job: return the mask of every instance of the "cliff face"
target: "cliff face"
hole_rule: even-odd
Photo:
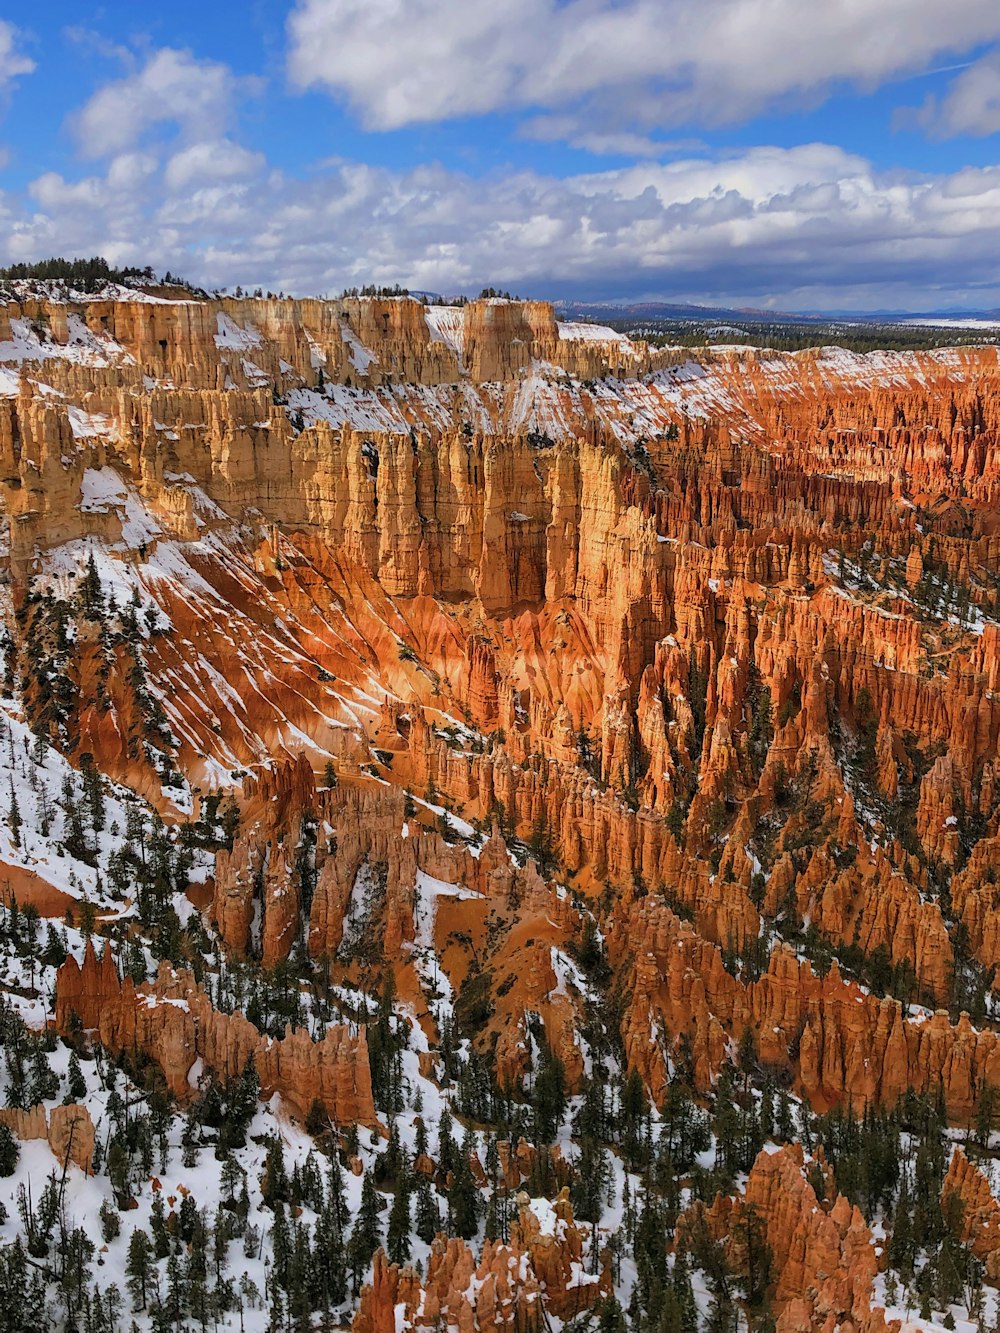
[[[725,969],[721,951],[677,918],[665,905],[644,900],[619,920],[610,938],[612,958],[630,969],[630,996],[623,1025],[627,1055],[656,1093],[666,1089],[668,1058],[682,1037],[690,1043],[697,1084],[707,1090],[727,1054],[729,1044],[750,1029],[762,1062],[787,1071],[817,1110],[847,1104],[858,1114],[871,1105],[893,1106],[909,1090],[942,1096],[950,1119],[968,1124],[983,1088],[1000,1082],[1000,1039],[992,1030],[976,1031],[966,1013],[953,1025],[946,1011],[906,1016],[899,1001],[889,997],[879,1000],[842,976],[836,961],[822,979],[787,947],[776,948],[763,975],[746,983]]]
[[[961,1215],[961,1239],[970,1245],[975,1255],[984,1263],[988,1277],[995,1282],[1000,1274],[1000,1204],[995,1198],[989,1182],[981,1170],[967,1158],[961,1148],[956,1148],[953,1153],[942,1188],[942,1204],[947,1212],[951,1196],[955,1196],[960,1203]]]
[[[91,1174],[95,1144],[95,1128],[87,1107],[67,1103],[52,1108],[48,1114],[44,1105],[38,1104],[28,1109],[0,1108],[0,1120],[18,1140],[46,1140],[58,1164],[64,1169],[72,1161],[86,1174]]]
[[[581,913],[540,876],[533,861],[518,867],[497,829],[475,855],[407,812],[401,791],[344,784],[332,789],[316,786],[309,765],[300,758],[247,785],[243,827],[232,852],[217,853],[212,912],[222,938],[236,957],[254,949],[252,923],[257,922],[257,951],[267,967],[286,958],[301,929],[308,951],[318,959],[334,960],[360,976],[371,949],[360,936],[378,938],[377,960],[394,968],[401,993],[411,995],[429,987],[429,969],[440,967],[459,999],[479,988],[490,1011],[476,1037],[476,1046],[492,1054],[499,1082],[514,1085],[529,1069],[528,1015],[540,1018],[548,1044],[561,1060],[569,1086],[576,1088],[584,1071],[583,1048],[577,1034],[582,1018],[585,985],[567,950],[581,934]],[[301,869],[287,850],[301,844],[304,818],[324,829],[311,856],[308,922],[303,913]]]

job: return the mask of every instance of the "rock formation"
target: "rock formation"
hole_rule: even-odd
[[[763,1224],[763,1236],[771,1255],[777,1333],[847,1327],[866,1333],[887,1333],[893,1325],[886,1322],[884,1309],[870,1306],[872,1284],[880,1261],[870,1230],[859,1210],[839,1194],[831,1204],[819,1200],[804,1174],[802,1147],[760,1153],[748,1177],[745,1193],[736,1199],[720,1196],[705,1214],[710,1229],[726,1240],[728,1261],[735,1272],[745,1272],[749,1261],[747,1228],[736,1225],[743,1212],[752,1209]],[[693,1224],[693,1219],[684,1217],[678,1233],[683,1237]]]
[[[966,1156],[962,1149],[955,1147],[942,1189],[942,1203],[947,1209],[947,1200],[956,1195],[961,1204],[961,1239],[970,1245],[975,1255],[985,1263],[987,1275],[994,1283],[1000,1278],[1000,1207],[985,1176]]]
[[[392,1333],[400,1328],[434,1328],[440,1323],[469,1330],[503,1329],[509,1333],[522,1333],[535,1326],[541,1306],[560,1320],[572,1318],[599,1305],[611,1289],[608,1269],[595,1274],[585,1271],[583,1248],[585,1233],[575,1222],[565,1189],[552,1205],[543,1200],[532,1203],[524,1193],[517,1197],[517,1218],[512,1224],[509,1244],[486,1241],[479,1263],[464,1242],[439,1235],[432,1245],[428,1269],[421,1279],[412,1268],[390,1264],[381,1250],[375,1257],[373,1282],[364,1288],[352,1325],[354,1333]]]
[[[73,1103],[65,1103],[54,1107],[47,1115],[45,1106],[39,1103],[27,1110],[0,1108],[0,1122],[6,1125],[15,1137],[21,1140],[36,1140],[45,1139],[60,1166],[72,1161],[86,1174],[92,1173],[95,1142],[95,1127],[87,1108]]]
[[[376,1124],[366,1040],[363,1031],[353,1036],[345,1026],[331,1026],[317,1043],[301,1027],[279,1039],[265,1038],[242,1014],[217,1011],[189,973],[177,973],[163,963],[153,985],[136,988],[130,977],[120,981],[110,948],[99,958],[89,942],[82,967],[70,956],[58,972],[55,1023],[60,1033],[72,1034],[79,1023],[113,1052],[141,1050],[161,1067],[170,1093],[183,1102],[197,1093],[197,1081],[191,1078],[197,1060],[224,1081],[241,1075],[249,1059],[254,1062],[264,1098],[278,1091],[291,1110],[304,1119],[316,1101],[335,1124]]]
[[[442,1032],[455,1031],[502,1088],[522,1089],[544,1057],[557,1056],[570,1091],[601,1075],[591,1027],[613,1014],[627,1062],[659,1103],[682,1054],[705,1098],[749,1028],[758,1061],[819,1110],[892,1105],[910,1089],[940,1100],[953,1124],[969,1124],[1000,1077],[1000,1042],[989,999],[1000,969],[1000,526],[1000,369],[996,347],[875,354],[655,349],[590,325],[559,322],[549,304],[491,299],[445,308],[405,298],[60,300],[20,295],[0,311],[0,479],[6,687],[35,733],[83,769],[85,760],[147,798],[202,857],[188,897],[229,962],[300,969],[348,1021],[392,979],[422,1077],[444,1081]],[[243,1015],[220,1012],[185,970],[137,986],[93,950],[59,969],[55,1024],[72,1035],[77,1021],[111,1051],[144,1051],[182,1102],[203,1070],[230,1079],[252,1058],[262,1086],[304,1117],[316,1099],[337,1123],[376,1125],[366,1034],[343,1025],[267,1038]],[[360,1333],[437,1321],[526,1327],[540,1292],[560,1319],[576,1311],[579,1226],[539,1231],[523,1207],[515,1238],[482,1254],[442,1238],[423,1279],[380,1260],[357,1317]],[[715,1204],[713,1217],[759,1206],[784,1261],[778,1276],[781,1328],[883,1327],[868,1301],[876,1254],[868,1229],[845,1202],[812,1198],[801,1159],[785,1151],[757,1161],[743,1203]],[[947,1179],[973,1218],[967,1241],[992,1256],[992,1213],[974,1169],[956,1158]],[[521,1145],[503,1150],[508,1190],[531,1178]]]

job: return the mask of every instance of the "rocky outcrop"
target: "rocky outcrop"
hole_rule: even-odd
[[[987,1277],[993,1282],[1000,1280],[1000,1206],[993,1194],[989,1182],[980,1169],[966,1157],[961,1148],[955,1147],[942,1188],[942,1206],[948,1215],[948,1200],[954,1196],[960,1202],[960,1239],[971,1246],[973,1252],[985,1265]]]
[[[432,1245],[426,1272],[421,1278],[413,1268],[390,1264],[381,1250],[375,1256],[372,1282],[364,1287],[352,1324],[353,1333],[393,1333],[401,1328],[434,1328],[442,1324],[468,1330],[502,1329],[509,1333],[524,1333],[535,1326],[543,1311],[559,1319],[572,1318],[599,1305],[610,1292],[610,1271],[605,1267],[598,1274],[586,1271],[583,1247],[587,1229],[576,1225],[566,1189],[552,1204],[542,1199],[532,1203],[524,1193],[519,1195],[509,1243],[486,1241],[478,1264],[471,1250],[460,1240],[438,1235]]]
[[[872,1306],[873,1283],[879,1268],[879,1257],[869,1228],[858,1208],[840,1194],[830,1203],[818,1199],[805,1175],[802,1148],[798,1146],[760,1153],[751,1170],[744,1194],[733,1199],[721,1195],[704,1215],[709,1228],[726,1242],[727,1260],[734,1271],[745,1273],[752,1258],[747,1237],[750,1228],[739,1223],[748,1211],[756,1214],[770,1253],[777,1333],[850,1327],[861,1333],[886,1333],[899,1322],[886,1323],[884,1308]],[[677,1228],[681,1242],[694,1219],[685,1215]]]
[[[48,1112],[43,1104],[37,1104],[27,1110],[0,1108],[0,1123],[4,1123],[15,1137],[22,1140],[46,1140],[60,1167],[73,1161],[85,1174],[92,1174],[95,1143],[95,1128],[88,1109],[84,1106],[67,1102],[54,1107]]]
[[[971,1123],[982,1088],[1000,1081],[1000,1038],[992,1030],[976,1030],[965,1014],[953,1025],[945,1012],[907,1017],[896,999],[878,1000],[841,976],[836,962],[822,979],[785,947],[776,948],[761,979],[745,984],[724,968],[721,952],[688,927],[662,904],[645,900],[628,913],[609,939],[614,957],[632,959],[632,997],[622,1026],[629,1063],[639,1069],[656,1096],[663,1095],[671,1046],[682,1035],[690,1041],[697,1084],[707,1089],[726,1056],[729,1041],[738,1041],[746,1027],[754,1034],[761,1061],[791,1070],[800,1089],[818,1110],[845,1104],[857,1113],[872,1104],[894,1105],[909,1089],[941,1096],[952,1121]]]
[[[363,1030],[354,1035],[344,1026],[333,1026],[315,1043],[304,1029],[288,1030],[282,1039],[265,1038],[242,1014],[217,1011],[189,973],[175,972],[164,963],[154,983],[137,989],[129,976],[121,982],[109,947],[99,960],[90,942],[81,967],[71,955],[57,974],[55,1022],[59,1032],[71,1036],[81,1026],[114,1053],[139,1049],[161,1066],[168,1089],[181,1102],[189,1100],[198,1092],[197,1061],[225,1082],[240,1075],[251,1059],[256,1069],[263,1098],[278,1092],[291,1111],[304,1119],[316,1101],[337,1124],[376,1124],[366,1040]]]
[[[210,910],[228,951],[278,963],[298,944],[344,968],[344,914],[372,877],[384,888],[375,943],[416,997],[415,951],[434,949],[456,989],[480,987],[486,1019],[472,1037],[513,1081],[524,1074],[525,1022],[536,1012],[575,1082],[583,1071],[579,995],[559,980],[590,905],[636,985],[624,1022],[634,1065],[662,1091],[665,1043],[691,1032],[704,1086],[740,1024],[776,1021],[791,1058],[764,1034],[770,1058],[786,1061],[817,1104],[890,1100],[906,1078],[946,1082],[953,1113],[966,1116],[992,1057],[989,1034],[936,1014],[923,1022],[845,982],[838,967],[822,978],[765,943],[772,932],[806,935],[817,958],[836,951],[867,987],[931,1009],[955,1006],[964,942],[941,907],[948,890],[985,976],[1000,956],[989,866],[1000,810],[1000,633],[993,618],[1000,545],[995,516],[1000,399],[996,348],[905,354],[710,352],[683,362],[593,327],[561,325],[545,303],[490,300],[444,309],[399,297],[334,300],[11,302],[3,317],[32,355],[0,397],[0,477],[10,530],[14,665],[34,725],[51,727],[51,704],[32,656],[54,650],[36,585],[54,546],[85,539],[117,562],[157,629],[131,637],[76,613],[57,670],[70,701],[62,725],[109,772],[168,808],[162,776],[176,766],[198,787],[237,786],[242,818],[232,848],[217,857]],[[493,852],[488,877],[421,812],[406,818],[404,788],[534,844],[581,896],[574,911]],[[416,940],[419,874],[479,896],[446,895],[430,941]],[[666,957],[655,902],[690,917],[695,942]],[[312,777],[330,759],[343,781],[329,791]]]

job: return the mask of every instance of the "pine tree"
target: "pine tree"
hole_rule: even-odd
[[[685,1251],[681,1247],[676,1256],[672,1276],[672,1286],[677,1299],[680,1315],[680,1326],[683,1333],[697,1333],[698,1325],[698,1309],[693,1290]]]
[[[130,1293],[132,1297],[134,1308],[145,1311],[152,1267],[152,1247],[148,1234],[141,1228],[135,1228],[129,1241],[126,1271]]]
[[[117,1210],[106,1200],[103,1200],[99,1209],[99,1216],[102,1238],[107,1245],[120,1234],[121,1225],[120,1216]]]
[[[543,1042],[539,1068],[532,1093],[532,1101],[534,1113],[534,1139],[537,1147],[547,1147],[556,1138],[566,1105],[565,1069],[559,1057]]]
[[[541,809],[533,821],[529,845],[529,850],[538,867],[539,872],[544,879],[553,873],[557,863],[556,845],[545,810]]]
[[[10,799],[8,811],[8,825],[10,829],[12,845],[19,849],[21,845],[21,834],[22,822],[20,809],[12,778],[10,784]]]
[[[170,1237],[166,1227],[165,1212],[162,1191],[156,1190],[154,1194],[151,1209],[151,1225],[155,1257],[158,1261],[167,1257],[170,1252]]]
[[[77,1053],[75,1051],[71,1053],[68,1065],[68,1091],[71,1098],[78,1101],[86,1096],[87,1090],[87,1084],[82,1071]]]
[[[273,1136],[268,1149],[264,1171],[260,1186],[262,1198],[266,1204],[272,1205],[279,1201],[286,1201],[289,1196],[289,1185],[281,1140]]]
[[[601,1218],[604,1194],[609,1178],[608,1164],[604,1152],[593,1137],[582,1138],[580,1156],[577,1166],[577,1173],[573,1183],[572,1194],[575,1215],[581,1220],[597,1224]]]
[[[409,1259],[411,1251],[410,1238],[411,1227],[410,1216],[410,1181],[409,1174],[405,1168],[397,1174],[396,1190],[389,1216],[387,1234],[387,1249],[390,1260],[395,1263],[402,1263]]]
[[[745,1301],[750,1308],[757,1309],[763,1303],[771,1277],[771,1252],[766,1240],[765,1223],[754,1206],[746,1203],[732,1228],[732,1233],[746,1254],[746,1275],[743,1281]]]
[[[465,1239],[471,1239],[476,1233],[478,1228],[480,1200],[479,1193],[471,1170],[470,1159],[475,1150],[475,1136],[470,1128],[464,1137],[462,1147],[454,1164],[452,1182],[449,1194],[449,1202],[451,1213],[451,1230]]]
[[[438,1124],[438,1163],[443,1171],[450,1171],[453,1167],[457,1153],[457,1149],[451,1134],[453,1121],[450,1113],[446,1106],[442,1111]]]
[[[16,1170],[20,1154],[20,1145],[9,1128],[4,1122],[0,1121],[0,1177],[11,1177]]]
[[[89,807],[92,827],[96,833],[104,830],[106,818],[102,777],[95,763],[93,755],[88,752],[80,755],[80,767],[83,778],[83,786],[84,798]]]
[[[109,1146],[107,1160],[107,1170],[119,1207],[124,1208],[127,1204],[129,1196],[130,1159],[126,1148],[120,1136],[116,1135]]]
[[[440,1214],[430,1181],[422,1173],[417,1176],[416,1192],[415,1231],[419,1238],[426,1244],[430,1244],[440,1229],[441,1223]]]
[[[220,1139],[226,1149],[245,1147],[247,1134],[251,1122],[258,1108],[259,1079],[253,1057],[249,1055],[239,1078],[231,1083],[228,1090],[228,1102],[227,1111],[221,1127]]]
[[[636,1070],[632,1070],[627,1079],[621,1094],[619,1117],[620,1125],[620,1139],[623,1152],[630,1167],[634,1169],[638,1164],[641,1148],[641,1131],[646,1105],[646,1097],[641,1077]]]
[[[371,1172],[366,1171],[363,1180],[360,1207],[350,1238],[349,1250],[355,1293],[359,1290],[361,1277],[371,1260],[381,1241],[378,1197]]]
[[[94,619],[99,619],[103,611],[103,604],[102,587],[94,555],[93,548],[89,553],[81,590],[83,606],[87,615]]]

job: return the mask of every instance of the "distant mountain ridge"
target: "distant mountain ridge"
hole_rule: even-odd
[[[747,307],[708,306],[690,303],[650,302],[603,302],[595,303],[555,300],[553,304],[558,315],[573,319],[608,320],[686,320],[716,322],[722,320],[751,320],[776,323],[827,322],[838,320],[867,323],[902,322],[910,320],[956,319],[971,320],[1000,320],[1000,310],[964,310],[955,308],[925,312],[898,310],[885,310],[862,312],[845,310],[833,311],[780,311]]]

